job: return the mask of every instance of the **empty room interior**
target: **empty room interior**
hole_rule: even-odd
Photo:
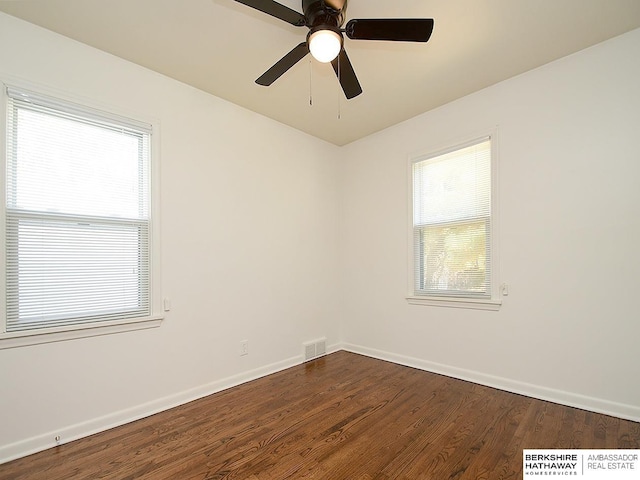
[[[167,479],[523,479],[523,451],[530,449],[640,449],[640,315],[633,288],[640,285],[640,8],[638,0],[404,0],[258,1],[210,0],[0,0],[1,157],[3,196],[3,318],[0,324],[0,479],[132,478]],[[57,133],[58,124],[118,141],[131,160],[116,173],[107,170],[113,162],[102,147],[78,161],[68,159],[79,150]],[[311,36],[324,25],[341,43],[328,64],[316,60]],[[383,25],[366,19],[406,19],[388,35],[401,35],[415,25],[417,38],[380,38]],[[94,254],[93,245],[104,241],[105,250]],[[104,282],[114,274],[123,285]]]

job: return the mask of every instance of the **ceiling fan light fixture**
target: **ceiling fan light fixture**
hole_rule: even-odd
[[[421,18],[351,19],[343,29],[348,0],[301,0],[304,15],[274,0],[234,0],[240,3],[286,22],[294,26],[310,28],[306,38],[285,55],[255,81],[258,85],[269,86],[310,53],[318,62],[331,64],[347,100],[362,94],[362,89],[344,46],[344,34],[351,40],[375,40],[407,42],[428,42],[433,30],[434,19]]]
[[[322,28],[311,32],[310,33],[308,39],[308,45],[311,55],[317,60],[322,63],[326,63],[330,62],[336,58],[340,52],[343,40],[341,34],[331,29]]]

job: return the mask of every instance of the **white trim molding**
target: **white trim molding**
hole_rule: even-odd
[[[499,142],[498,125],[459,138],[433,144],[418,152],[413,152],[408,156],[407,169],[407,279],[408,290],[407,301],[410,305],[417,305],[499,311],[502,304],[500,286],[500,244],[499,165]],[[416,267],[416,248],[414,234],[414,165],[419,162],[428,161],[439,156],[465,148],[489,139],[491,145],[490,156],[490,170],[491,194],[489,246],[490,256],[488,260],[490,280],[490,291],[481,298],[475,298],[471,295],[452,296],[442,296],[427,294],[423,295],[417,290]]]
[[[136,421],[187,403],[278,372],[304,363],[304,356],[300,354],[268,365],[244,372],[154,400],[77,424],[67,426],[59,430],[42,434],[6,445],[0,445],[0,464],[30,455],[44,450]],[[326,355],[341,350],[337,345],[327,347]],[[56,436],[61,440],[56,443]]]
[[[533,398],[584,410],[595,412],[637,422],[640,422],[640,406],[615,402],[603,399],[560,390],[478,372],[437,363],[412,357],[369,348],[358,345],[345,343],[341,346],[343,350],[438,374]]]
[[[498,311],[502,304],[502,300],[465,298],[445,297],[440,297],[426,296],[422,297],[418,296],[407,296],[406,299],[409,304],[414,305],[435,306],[484,310]]]
[[[143,319],[137,319],[133,321],[121,320],[123,321],[97,323],[81,326],[64,327],[47,329],[31,330],[0,334],[0,350],[5,349],[63,341],[96,336],[108,335],[125,332],[155,328],[161,326],[164,316],[154,316]]]

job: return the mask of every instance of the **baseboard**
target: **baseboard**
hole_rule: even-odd
[[[54,447],[58,444],[66,443],[135,421],[233,387],[286,369],[303,363],[304,359],[302,354],[284,360],[191,389],[101,417],[66,427],[60,430],[43,434],[0,447],[0,464]],[[335,346],[327,348],[328,353],[334,352],[340,349]],[[60,437],[59,443],[55,439],[56,435]]]
[[[51,448],[56,446],[55,436],[60,435],[60,445],[135,421],[233,387],[286,369],[304,363],[303,354],[249,371],[213,382],[185,391],[84,422],[69,426],[55,432],[50,432],[0,447],[0,464]],[[640,422],[640,407],[618,403],[534,385],[410,357],[351,344],[336,344],[327,347],[327,354],[343,350],[475,383],[535,398],[634,421]]]
[[[383,351],[352,344],[341,344],[343,350],[431,372],[518,394],[567,406],[612,416],[633,421],[640,422],[640,406],[625,404],[536,385],[496,376],[489,375],[479,372],[450,366],[390,352]]]

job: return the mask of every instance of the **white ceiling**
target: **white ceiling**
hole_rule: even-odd
[[[434,18],[435,26],[431,40],[425,44],[345,40],[345,46],[363,89],[363,95],[346,101],[330,65],[312,62],[309,55],[269,87],[258,86],[253,81],[304,38],[308,29],[295,27],[231,0],[0,0],[0,10],[149,68],[337,145],[343,145],[483,88],[628,31],[640,27],[640,0],[350,0],[346,18]],[[282,4],[301,12],[301,0],[280,0]]]

